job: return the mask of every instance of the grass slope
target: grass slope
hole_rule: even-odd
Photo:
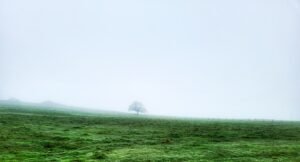
[[[105,161],[219,161],[296,161],[300,161],[300,122],[250,121],[216,120],[196,120],[168,119],[145,117],[139,117],[127,115],[100,114],[98,115],[84,114],[80,115],[64,112],[39,109],[35,109],[19,106],[0,106],[0,161]]]

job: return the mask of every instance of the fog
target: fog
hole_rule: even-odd
[[[125,1],[119,0],[62,0],[0,0],[0,100],[12,97],[31,102],[40,102],[48,100],[69,105],[126,112],[130,104],[136,100],[142,102],[150,114],[207,118],[281,119],[288,120],[300,120],[300,24],[300,0],[225,0],[161,0],[129,0]]]

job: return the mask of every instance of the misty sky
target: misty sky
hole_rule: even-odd
[[[255,118],[300,120],[300,0],[172,0],[42,0],[0,0],[0,100],[12,97],[26,101],[39,102],[50,100],[64,104],[120,111],[127,111],[128,105],[135,100],[143,102],[150,114],[171,115],[214,118]]]

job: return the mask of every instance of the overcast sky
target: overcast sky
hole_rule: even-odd
[[[127,111],[128,105],[135,100],[143,102],[150,114],[171,115],[214,118],[254,118],[300,120],[300,0],[172,0],[42,0],[0,0],[0,100],[12,97],[27,101],[39,102],[49,100],[65,104],[121,111]]]

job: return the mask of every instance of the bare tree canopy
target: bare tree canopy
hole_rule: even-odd
[[[139,115],[139,113],[145,113],[146,111],[145,107],[144,106],[141,102],[136,101],[132,103],[129,107],[128,111],[134,111],[138,114],[136,115]]]

